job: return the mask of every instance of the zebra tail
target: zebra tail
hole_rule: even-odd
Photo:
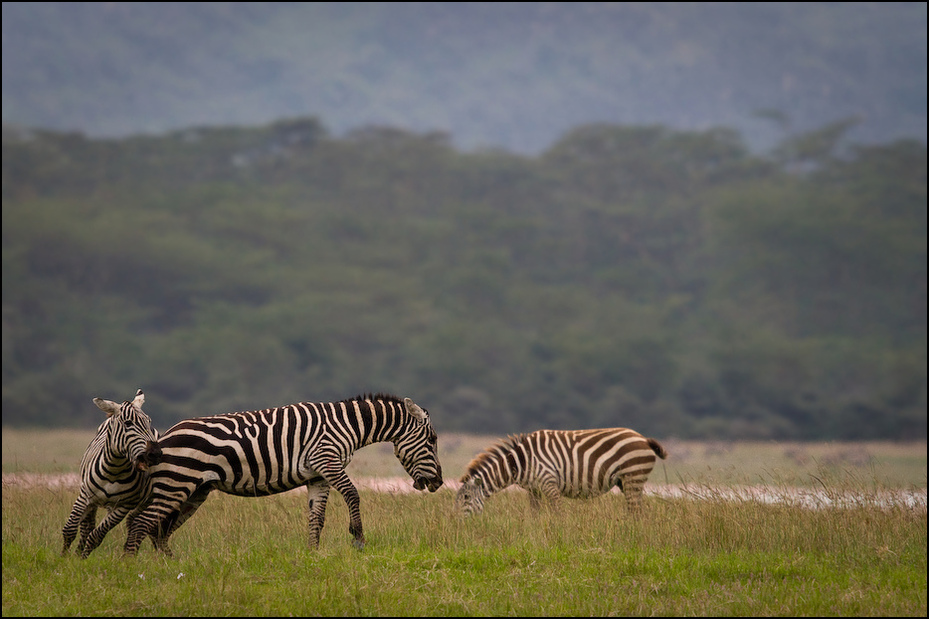
[[[647,443],[659,458],[666,459],[668,455],[668,453],[658,441],[652,438],[647,438]]]

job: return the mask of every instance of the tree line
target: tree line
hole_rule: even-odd
[[[694,438],[851,439],[926,438],[926,146],[911,140],[864,146],[843,141],[851,120],[785,137],[771,152],[753,153],[731,128],[679,132],[663,126],[582,125],[570,130],[537,157],[496,150],[459,152],[445,133],[417,133],[385,126],[362,127],[337,138],[313,117],[288,119],[256,127],[195,127],[165,134],[101,140],[70,132],[3,127],[3,408],[5,425],[88,426],[100,422],[91,397],[125,398],[143,387],[149,412],[160,430],[186,417],[383,391],[410,396],[430,409],[438,430],[502,434],[536,429],[627,426],[655,436]]]

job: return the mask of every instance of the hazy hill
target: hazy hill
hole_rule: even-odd
[[[540,152],[571,128],[583,123],[658,124],[689,130],[718,126],[736,127],[750,145],[771,145],[791,133],[854,116],[862,121],[848,136],[859,143],[906,137],[926,140],[927,13],[925,3],[34,3],[4,2],[2,6],[2,122],[107,136],[162,131],[195,125],[256,124],[286,117],[317,116],[336,134],[369,124],[448,133],[459,148],[500,147],[521,152]]]

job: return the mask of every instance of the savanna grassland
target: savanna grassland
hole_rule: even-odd
[[[172,538],[173,560],[156,553],[148,542],[134,559],[120,556],[126,528],[121,524],[87,560],[60,556],[61,530],[77,492],[76,486],[12,482],[14,474],[41,473],[49,478],[75,472],[89,434],[3,429],[3,615],[181,615],[185,616],[388,615],[402,616],[551,615],[775,615],[798,616],[849,615],[925,616],[927,562],[926,443],[713,444],[667,440],[670,458],[656,467],[648,484],[644,515],[631,518],[619,493],[587,501],[568,501],[557,511],[532,512],[522,491],[505,492],[488,499],[484,515],[464,520],[454,516],[452,487],[466,462],[493,437],[441,435],[439,447],[448,486],[433,494],[362,490],[362,511],[368,544],[360,554],[351,547],[345,503],[334,493],[318,552],[306,549],[306,508],[301,490],[254,500],[215,494]],[[658,491],[670,484],[707,490],[752,485],[787,494],[796,486],[861,497],[852,506],[808,509],[785,503],[725,499],[722,491],[666,499]],[[402,475],[389,450],[376,444],[359,451],[349,470],[354,479]],[[903,499],[877,500],[884,490],[921,490],[922,504],[915,507]]]

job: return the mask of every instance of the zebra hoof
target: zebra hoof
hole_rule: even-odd
[[[363,551],[365,545],[365,541],[363,540],[356,539],[354,540],[353,541],[353,545],[355,549],[359,551]]]

